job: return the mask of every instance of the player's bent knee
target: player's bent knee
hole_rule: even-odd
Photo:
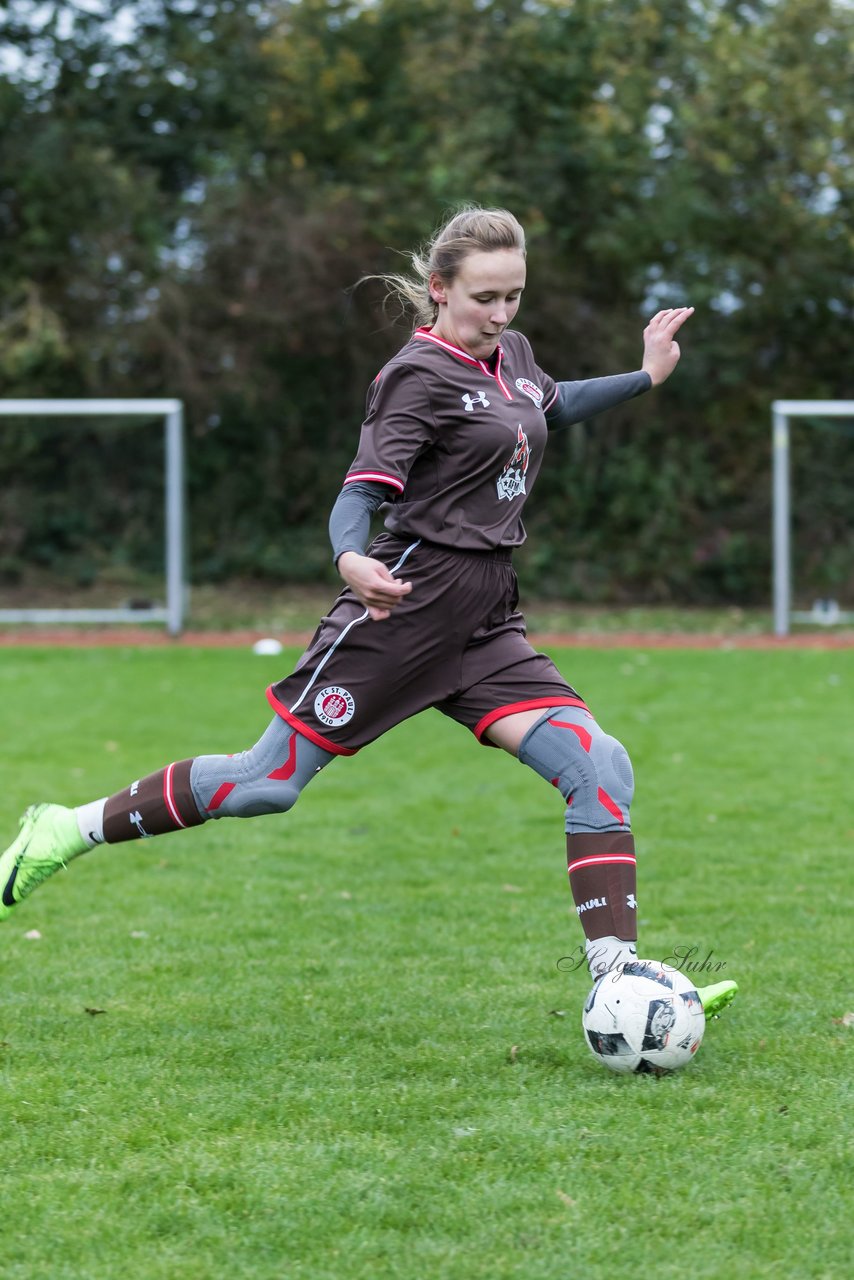
[[[237,788],[230,804],[227,800],[220,808],[219,812],[210,816],[226,816],[247,818],[287,812],[294,806],[299,798],[300,791],[294,788],[280,786],[274,789],[267,789],[262,785]]]
[[[634,791],[633,769],[626,748],[615,738],[605,733],[587,709],[574,707],[556,707],[551,709],[531,729],[520,744],[518,758],[559,789],[567,804],[566,825],[569,832],[629,829],[629,813]]]
[[[631,805],[634,793],[634,776],[631,761],[626,749],[620,741],[606,734],[610,750],[610,756],[608,776],[614,797],[627,808]]]
[[[277,717],[259,741],[250,749],[232,756],[198,756],[193,762],[190,780],[197,805],[206,818],[235,817],[250,817],[286,812],[294,806],[305,786],[334,756],[300,734]]]

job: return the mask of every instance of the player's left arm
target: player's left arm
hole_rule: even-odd
[[[680,307],[660,311],[652,318],[643,333],[644,345],[644,355],[642,369],[650,375],[652,386],[656,386],[665,381],[673,371],[679,361],[681,352],[675,336],[681,327],[694,312],[694,307]]]
[[[552,430],[594,417],[605,410],[643,393],[665,381],[678,363],[681,353],[675,335],[688,318],[693,314],[693,308],[684,307],[660,311],[650,321],[643,333],[644,348],[642,365],[639,370],[628,373],[578,381],[557,383],[554,397],[544,410],[548,425]]]

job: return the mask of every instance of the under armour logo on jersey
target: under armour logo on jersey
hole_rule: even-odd
[[[626,896],[626,904],[629,909],[636,910],[637,906],[636,898],[634,893],[628,893]]]
[[[466,412],[473,412],[476,404],[488,408],[490,403],[483,391],[479,391],[475,396],[468,393],[464,393],[461,398],[464,403]]]

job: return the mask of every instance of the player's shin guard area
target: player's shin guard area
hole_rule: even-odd
[[[597,939],[610,936],[629,941],[637,940],[636,861],[633,836],[629,833],[604,832],[567,836],[567,862],[569,878],[577,913],[587,939]]]
[[[558,789],[566,802],[567,859],[570,882],[577,912],[588,940],[611,938],[631,942],[637,938],[636,859],[629,814],[633,791],[633,775],[629,757],[621,743],[603,731],[588,709],[562,706],[549,709],[523,738],[518,757]]]
[[[234,755],[203,756],[177,762],[144,777],[105,801],[103,812],[103,838],[106,843],[116,843],[196,826],[214,817],[247,817],[286,811],[296,802],[301,790],[333,756],[307,739],[276,717],[257,744],[248,750]]]
[[[170,765],[134,782],[122,791],[108,798],[104,807],[103,834],[106,843],[117,843],[156,835],[201,824],[204,820],[195,802],[190,785],[191,760],[187,759]]]

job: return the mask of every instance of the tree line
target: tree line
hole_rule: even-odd
[[[0,19],[0,396],[178,396],[188,406],[192,576],[199,581],[250,575],[288,583],[331,576],[325,520],[355,446],[368,383],[409,332],[365,276],[405,266],[399,253],[424,241],[449,209],[465,201],[508,206],[529,233],[529,281],[519,321],[545,369],[562,379],[637,368],[645,319],[662,306],[694,304],[680,367],[665,388],[553,438],[528,516],[529,541],[518,558],[528,589],[575,599],[750,603],[767,600],[770,557],[770,402],[775,398],[853,398],[854,253],[851,59],[854,10],[840,0],[256,0],[150,0],[39,4],[12,0]],[[149,430],[79,422],[66,428],[17,419],[0,424],[0,580],[21,581],[35,567],[88,581],[129,564],[156,569],[162,455]],[[796,577],[820,594],[843,594],[854,585],[850,431],[818,421],[796,433]]]

